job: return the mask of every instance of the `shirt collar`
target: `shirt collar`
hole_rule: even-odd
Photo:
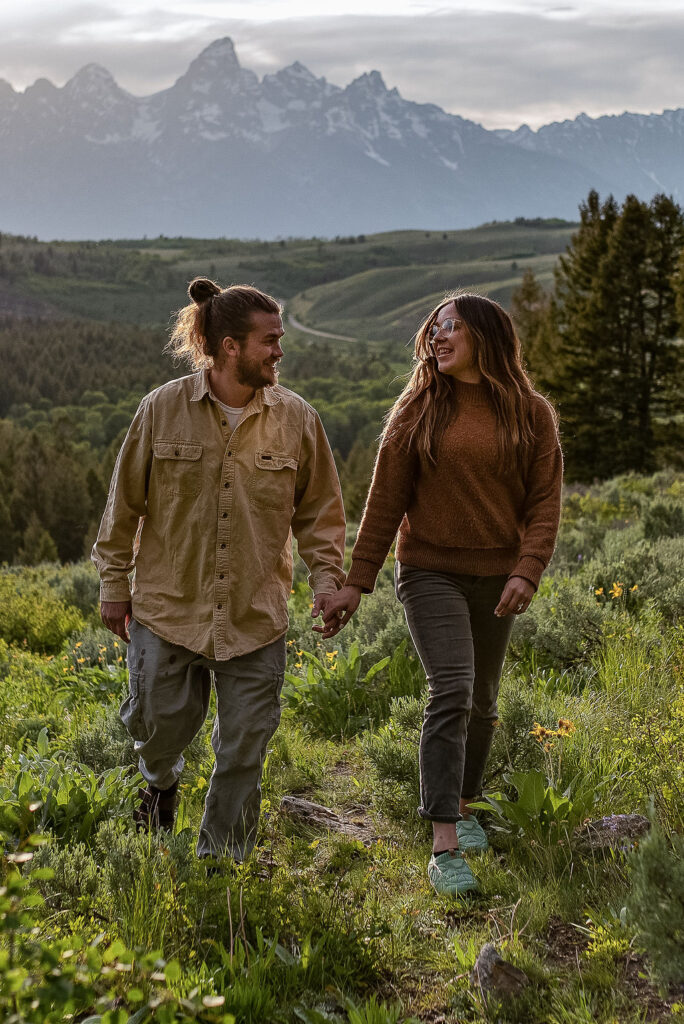
[[[281,399],[279,392],[279,388],[277,385],[263,388],[257,390],[253,398],[248,405],[249,408],[254,408],[254,411],[261,411],[262,405],[273,406],[279,403]],[[199,401],[206,396],[213,397],[209,380],[209,372],[207,368],[203,368],[196,373],[193,394],[190,401]]]

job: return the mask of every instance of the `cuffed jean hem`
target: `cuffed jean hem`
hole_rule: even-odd
[[[442,815],[436,816],[420,807],[417,810],[418,815],[423,819],[438,824],[450,824],[455,823],[463,819],[463,815],[459,814],[455,816],[451,815],[451,816]]]

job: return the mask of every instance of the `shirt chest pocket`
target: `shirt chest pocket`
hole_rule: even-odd
[[[260,450],[255,453],[255,464],[250,485],[250,503],[258,507],[282,511],[293,509],[296,477],[298,462],[296,457],[281,453]]]
[[[201,487],[201,464],[203,447],[200,442],[179,440],[175,441],[158,440],[153,443],[154,463],[158,485],[165,493],[193,496],[199,495]]]

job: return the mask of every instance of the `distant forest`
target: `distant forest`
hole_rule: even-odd
[[[659,195],[649,205],[629,197],[621,207],[592,193],[580,210],[580,223],[522,220],[455,232],[397,232],[383,235],[263,242],[159,238],[130,241],[63,243],[0,234],[0,561],[33,564],[47,559],[76,560],[87,554],[98,526],[116,453],[140,398],[152,388],[189,370],[174,364],[162,353],[172,312],[186,303],[187,282],[202,273],[223,284],[252,283],[284,301],[286,327],[281,382],[297,391],[320,411],[336,456],[350,519],[362,511],[381,423],[411,365],[411,338],[424,314],[448,291],[461,286],[491,295],[514,313],[534,381],[559,407],[569,481],[585,482],[627,471],[649,472],[664,465],[680,466],[684,436],[681,398],[684,304],[684,217],[673,201]],[[309,329],[344,336],[347,340],[324,338],[290,325],[289,316]]]

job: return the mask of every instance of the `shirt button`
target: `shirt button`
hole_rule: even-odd
[[[227,518],[228,514],[227,512],[223,512],[222,514],[222,518],[224,519]]]
[[[225,488],[229,488],[230,487],[230,483],[229,482],[225,482],[224,485]]]
[[[221,609],[222,608],[222,604],[220,603],[218,603],[217,606],[218,609]]]
[[[220,574],[219,575],[219,579],[222,580],[224,579],[224,574],[222,573]]]
[[[225,549],[226,545],[227,544],[223,543],[219,546],[223,549]]]
[[[177,458],[180,454],[180,450],[179,449],[175,449],[175,455]]]
[[[221,421],[222,426],[226,426],[226,421],[224,420]]]
[[[230,457],[233,454],[232,451],[228,450],[226,454]]]

